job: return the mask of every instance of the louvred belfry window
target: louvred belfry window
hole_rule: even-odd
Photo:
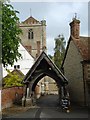
[[[33,30],[31,29],[29,29],[28,34],[28,39],[33,39],[34,37]]]

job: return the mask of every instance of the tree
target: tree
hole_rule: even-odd
[[[25,76],[21,73],[19,74],[18,75],[16,71],[11,72],[8,70],[7,69],[8,74],[7,77],[6,77],[3,79],[4,83],[4,87],[7,87],[18,86],[21,87],[19,86],[23,86],[22,81],[24,77]]]
[[[15,60],[16,62],[21,56],[21,55],[18,51],[19,43],[20,41],[19,34],[22,32],[18,25],[19,18],[15,15],[20,12],[17,12],[19,11],[14,10],[13,6],[9,4],[5,3],[2,3],[2,54],[3,52],[2,57],[2,62],[4,66],[4,67],[8,65],[8,64],[12,66]]]
[[[59,69],[60,69],[62,62],[62,61],[64,57],[65,51],[65,47],[66,41],[65,43],[64,36],[62,35],[58,35],[57,39],[56,37],[55,40],[55,45],[54,52],[55,50],[54,55],[54,62]]]

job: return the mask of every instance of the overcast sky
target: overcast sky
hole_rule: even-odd
[[[36,19],[40,21],[44,19],[46,20],[46,24],[47,24],[46,28],[47,38],[47,44],[48,54],[52,54],[53,56],[54,50],[53,52],[54,46],[54,38],[56,38],[59,34],[63,34],[65,38],[66,41],[68,41],[70,34],[70,29],[69,24],[72,20],[72,17],[73,19],[75,13],[77,13],[77,18],[81,21],[80,26],[80,35],[83,36],[87,36],[88,34],[88,2],[13,2],[12,4],[16,10],[17,10],[21,13],[17,16],[20,18],[20,21],[24,21],[26,19],[30,16],[30,7],[32,10],[32,16]]]

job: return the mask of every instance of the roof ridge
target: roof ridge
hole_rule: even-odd
[[[32,23],[39,23],[39,21],[33,17],[31,16],[29,17],[21,23],[27,23],[27,22],[31,24]]]

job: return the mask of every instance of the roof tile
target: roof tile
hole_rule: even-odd
[[[82,56],[83,60],[90,60],[90,56],[89,52],[90,52],[89,50],[88,41],[90,38],[88,37],[81,37],[78,39],[76,39],[72,36],[71,35],[72,39],[77,47],[79,51]]]

